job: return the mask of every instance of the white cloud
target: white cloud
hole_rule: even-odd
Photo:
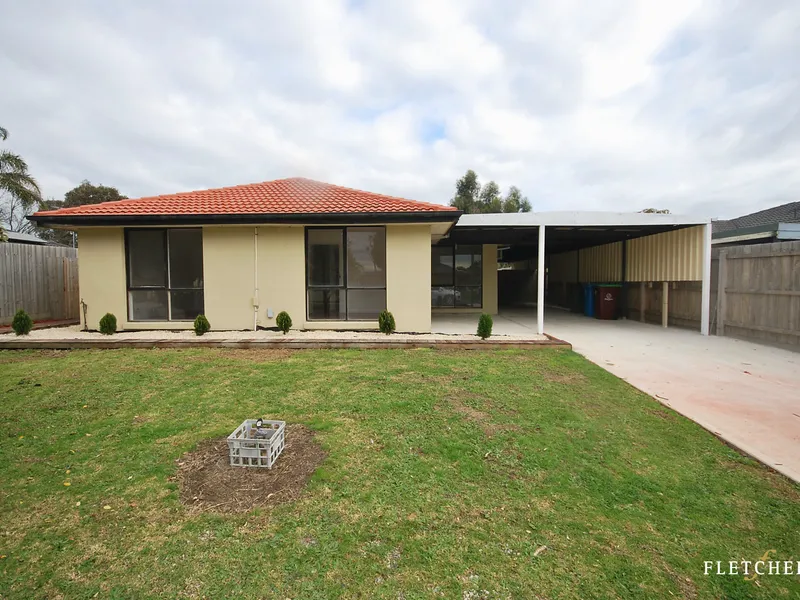
[[[25,156],[47,195],[58,197],[85,178],[115,186],[130,197],[304,175],[363,189],[443,203],[452,195],[454,181],[469,167],[504,186],[519,185],[538,209],[571,208],[634,210],[650,206],[728,217],[798,198],[800,186],[800,38],[800,6],[790,0],[762,3],[607,0],[592,3],[454,0],[242,2],[230,5],[213,2],[48,2],[10,3],[0,24],[0,82],[0,123],[12,132],[8,145]]]

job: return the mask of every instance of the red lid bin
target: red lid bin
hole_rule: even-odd
[[[616,308],[618,299],[621,289],[619,286],[607,286],[599,285],[595,287],[595,299],[594,306],[596,318],[610,320],[616,318]]]

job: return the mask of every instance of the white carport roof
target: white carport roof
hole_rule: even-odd
[[[711,219],[704,217],[651,213],[626,212],[585,211],[550,211],[546,212],[470,214],[461,215],[455,227],[530,227],[542,225],[549,226],[592,227],[617,226],[641,226],[700,225],[710,223]]]
[[[504,257],[507,261],[537,257],[537,329],[541,335],[544,331],[545,253],[556,253],[615,242],[693,226],[705,226],[702,262],[701,319],[701,332],[707,336],[709,331],[711,238],[711,218],[653,213],[628,212],[572,211],[475,214],[462,215],[447,236],[449,243],[462,244],[496,244],[504,246],[513,257]]]

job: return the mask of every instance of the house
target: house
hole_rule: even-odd
[[[483,215],[465,215],[451,207],[414,201],[299,178],[36,212],[30,219],[43,227],[75,229],[79,232],[80,294],[86,305],[88,327],[94,328],[104,313],[115,313],[121,329],[189,329],[197,314],[206,314],[214,330],[241,330],[275,326],[275,316],[287,310],[297,329],[375,330],[379,313],[386,308],[394,314],[398,332],[431,332],[432,317],[445,313],[497,313],[501,293],[498,289],[498,256],[505,261],[535,260],[536,267],[529,306],[535,304],[537,331],[544,332],[544,302],[569,305],[587,281],[619,282],[623,287],[635,283],[702,281],[702,331],[708,333],[710,238],[709,219],[638,213],[565,212]]]
[[[444,236],[462,213],[454,209],[296,178],[233,187],[102,203],[35,213],[30,219],[50,227],[69,227],[80,232],[79,266],[81,299],[87,304],[87,322],[95,325],[107,311],[116,314],[121,329],[190,328],[196,315],[205,313],[214,329],[240,330],[274,326],[276,313],[287,310],[297,328],[374,329],[379,313],[388,307],[393,312],[399,328],[405,331],[431,331],[430,290],[431,241]]]
[[[716,247],[750,244],[757,244],[796,240],[800,240],[800,200],[745,215],[734,219],[713,221],[712,244]]]

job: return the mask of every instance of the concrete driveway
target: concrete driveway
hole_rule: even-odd
[[[674,328],[666,329],[633,321],[600,321],[548,308],[545,318],[545,332],[572,343],[575,351],[765,463],[800,483],[800,353],[770,347],[724,337],[705,337],[696,332]],[[535,330],[535,313],[524,311],[509,311],[505,318],[526,321]]]

